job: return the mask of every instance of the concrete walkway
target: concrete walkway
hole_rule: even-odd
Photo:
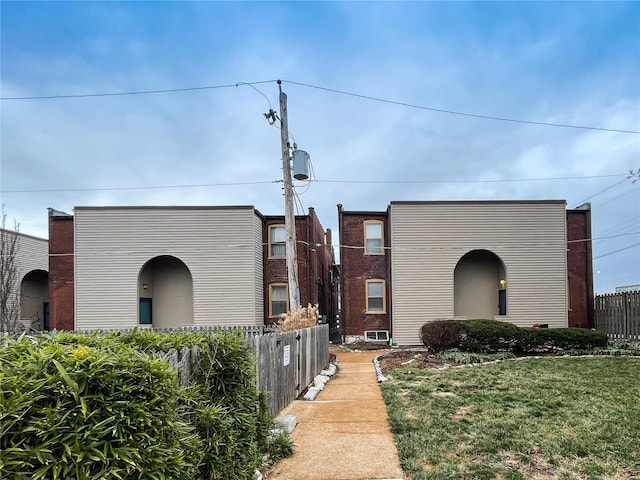
[[[268,475],[267,480],[344,480],[403,479],[404,475],[400,466],[398,454],[388,424],[386,410],[376,376],[372,359],[383,352],[345,352],[338,349],[337,354],[339,361],[337,374],[313,402],[296,400],[279,415],[297,415],[298,425],[291,436],[297,449],[293,457],[280,461]]]

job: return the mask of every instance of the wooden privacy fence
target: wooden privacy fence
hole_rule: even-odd
[[[254,350],[256,362],[256,389],[268,392],[271,413],[275,415],[299,396],[327,364],[329,356],[329,326],[325,324],[309,328],[281,333],[270,331],[257,335],[253,330],[239,328],[243,332],[246,345]],[[197,347],[190,349],[185,347],[178,351],[174,349],[156,355],[169,363],[177,370],[181,385],[187,385],[191,380],[192,367],[197,362],[199,351]]]
[[[106,335],[115,332],[126,334],[131,333],[135,330],[139,331],[148,330],[161,333],[177,333],[182,332],[186,333],[193,332],[213,332],[240,331],[245,338],[248,336],[262,335],[276,332],[275,328],[262,325],[238,326],[210,325],[202,326],[183,326],[176,328],[153,328],[150,326],[138,326],[133,328],[115,329],[100,329],[78,330],[68,331],[68,333],[87,334],[95,333],[99,335]],[[34,332],[37,333],[44,333],[42,332]]]
[[[276,334],[271,334],[260,336],[246,337],[246,343],[255,351],[257,385],[258,389],[269,392],[269,400],[271,412],[275,415],[300,395],[327,364],[329,356],[329,324],[325,324],[309,328]]]
[[[633,291],[611,294],[595,295],[595,311],[596,329],[605,333],[611,338],[617,339],[640,340],[640,291]]]

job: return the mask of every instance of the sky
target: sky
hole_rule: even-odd
[[[297,146],[311,154],[313,182],[296,182],[299,214],[313,206],[323,226],[337,232],[337,203],[347,210],[385,210],[390,201],[411,200],[562,199],[569,208],[592,202],[594,279],[596,293],[612,292],[616,286],[640,284],[640,180],[633,184],[640,174],[640,3],[636,2],[137,2],[0,2],[1,157],[0,195],[10,225],[16,219],[23,233],[47,238],[47,207],[72,213],[75,206],[128,205],[253,205],[264,215],[284,214],[280,132],[263,117],[270,108],[279,111],[277,78],[288,97],[289,131]],[[146,94],[27,99],[31,97],[138,92],[224,85],[228,87]],[[544,124],[595,128],[571,128]]]

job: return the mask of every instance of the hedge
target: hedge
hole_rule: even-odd
[[[251,478],[267,454],[277,457],[291,451],[291,444],[268,436],[273,424],[263,395],[256,391],[254,382],[255,366],[252,352],[237,333],[163,333],[135,331],[129,334],[113,333],[103,336],[59,333],[36,338],[0,341],[0,478],[25,479],[202,479],[240,480]],[[174,348],[197,346],[202,353],[194,372],[195,381],[186,388],[179,387],[176,372],[166,363],[153,357],[152,353]]]
[[[132,348],[111,352],[85,346],[46,344],[38,348],[31,345],[27,338],[0,352],[1,375],[0,394],[0,471],[2,478],[29,479],[52,479],[163,478],[188,479],[193,478],[200,461],[201,444],[193,428],[181,418],[178,407],[179,390],[174,374],[166,363],[151,358]]]
[[[442,343],[443,334],[446,336],[448,346],[467,352],[488,353],[501,352],[534,353],[544,351],[573,350],[586,350],[607,346],[607,338],[604,333],[592,330],[573,328],[563,328],[555,329],[520,327],[510,323],[491,320],[464,320],[460,321],[449,320],[429,322],[422,326],[423,341],[426,346],[438,351],[433,345]],[[452,325],[458,325],[460,329],[457,340],[451,338],[451,333],[457,330]]]

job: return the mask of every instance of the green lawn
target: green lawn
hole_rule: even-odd
[[[381,386],[403,466],[409,480],[432,479],[623,479],[640,478],[640,358],[544,358],[506,362],[472,368],[441,370],[400,369],[390,372],[393,380]]]

